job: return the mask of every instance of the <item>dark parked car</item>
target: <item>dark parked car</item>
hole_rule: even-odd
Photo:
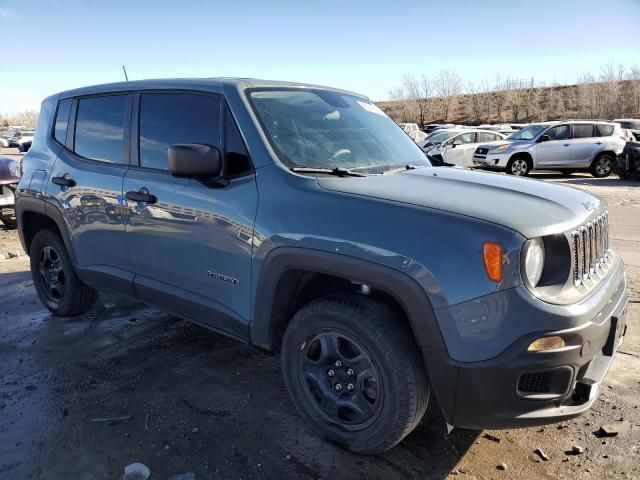
[[[625,179],[630,178],[628,179],[640,180],[640,142],[628,142],[619,156],[618,154],[616,161],[613,166],[613,170],[620,178]]]
[[[607,203],[580,190],[535,181],[461,169],[432,168],[422,150],[368,98],[345,91],[309,85],[246,79],[198,79],[127,82],[66,91],[44,100],[32,148],[24,157],[24,174],[18,188],[16,206],[20,234],[39,298],[55,316],[84,314],[96,299],[96,287],[120,292],[266,350],[280,352],[285,383],[293,403],[317,434],[359,453],[381,452],[399,443],[420,421],[433,397],[450,425],[472,428],[511,428],[562,421],[583,414],[596,400],[599,387],[624,336],[627,299],[623,262],[609,245]]]
[[[8,157],[0,156],[0,220],[7,228],[16,228],[17,226],[14,208],[15,200],[15,193],[21,174],[21,167],[20,162]]]
[[[32,141],[26,141],[24,142],[19,144],[18,147],[19,152],[25,153],[28,152],[32,144]]]

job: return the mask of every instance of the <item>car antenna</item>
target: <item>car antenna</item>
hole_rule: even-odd
[[[122,65],[122,68],[124,73],[125,79],[128,83],[128,80],[129,82],[127,72],[125,66],[126,65]]]

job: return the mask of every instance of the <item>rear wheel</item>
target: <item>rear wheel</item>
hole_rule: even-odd
[[[607,153],[603,153],[598,156],[593,162],[591,166],[591,173],[593,177],[599,178],[603,178],[609,176],[611,172],[614,159],[613,155]]]
[[[523,156],[516,156],[510,159],[506,167],[506,172],[509,174],[519,176],[527,176],[531,168],[531,163],[529,159]]]
[[[282,345],[282,365],[285,383],[295,406],[317,434],[354,452],[371,454],[385,451],[398,443],[418,424],[426,409],[429,395],[428,382],[421,358],[408,330],[399,316],[385,305],[371,299],[355,295],[325,297],[314,301],[299,310],[291,321],[285,333]]]
[[[63,316],[74,316],[86,312],[93,304],[97,297],[97,292],[80,280],[74,269],[63,242],[59,235],[49,229],[42,229],[35,235],[29,252],[31,271],[37,293],[41,301],[54,315]]]

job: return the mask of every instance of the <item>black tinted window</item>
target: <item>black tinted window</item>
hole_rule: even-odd
[[[614,130],[614,126],[610,124],[598,124],[597,126],[598,136],[604,137],[605,136],[610,136],[612,135]]]
[[[64,145],[66,141],[67,130],[70,113],[71,109],[72,101],[70,100],[65,100],[59,104],[57,113],[56,118],[54,130],[54,138],[60,143]]]
[[[549,129],[544,135],[548,135],[551,141],[556,140],[564,140],[569,138],[569,125],[561,125]]]
[[[167,157],[168,147],[175,144],[202,144],[220,147],[220,103],[217,97],[209,95],[166,93],[142,94],[140,109],[140,143],[139,150],[141,166],[151,168],[167,170]]]
[[[80,99],[78,103],[78,108],[75,131],[74,150],[77,154],[87,158],[106,162],[119,163],[123,162],[123,151],[126,98],[125,94],[109,96]]]
[[[226,169],[225,173],[228,175],[235,175],[245,173],[251,170],[251,165],[247,151],[236,122],[227,108],[225,122],[226,126],[225,147],[225,159]]]
[[[594,129],[593,125],[587,124],[574,124],[573,129],[573,138],[588,138],[594,136]]]

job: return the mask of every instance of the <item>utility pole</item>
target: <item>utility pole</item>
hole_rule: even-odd
[[[125,76],[125,80],[128,81],[128,77],[127,72],[124,64],[123,66],[122,64],[122,68]]]

